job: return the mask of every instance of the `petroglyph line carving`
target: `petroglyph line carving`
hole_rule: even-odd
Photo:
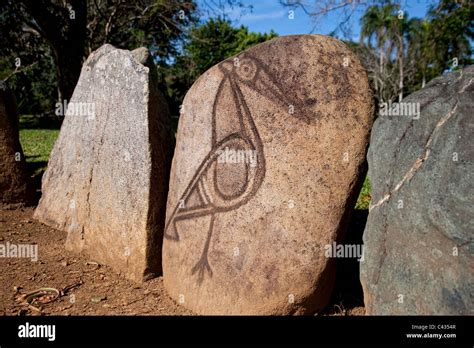
[[[245,53],[238,56],[238,64],[231,60],[224,61],[218,67],[224,76],[218,88],[212,110],[212,129],[211,150],[202,161],[182,195],[179,202],[185,202],[176,206],[166,224],[164,237],[175,242],[180,240],[177,225],[179,221],[206,216],[210,216],[209,229],[201,257],[190,272],[198,275],[198,283],[202,282],[206,271],[212,278],[212,269],[209,264],[208,255],[216,214],[234,210],[245,204],[256,194],[264,179],[266,170],[262,141],[241,88],[244,85],[273,101],[277,105],[286,108],[292,104],[275,82],[275,79],[258,59]],[[235,164],[221,163],[217,160],[220,153],[226,149],[253,151],[256,155],[256,164],[242,163]],[[309,122],[301,112],[299,118]]]

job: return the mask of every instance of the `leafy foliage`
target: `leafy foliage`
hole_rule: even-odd
[[[442,0],[435,6],[431,7],[427,19],[409,18],[408,14],[401,11],[399,5],[386,0],[377,4],[370,6],[361,18],[361,41],[358,45],[351,42],[352,47],[360,57],[369,74],[370,80],[378,100],[388,102],[398,97],[400,101],[403,96],[417,90],[422,87],[431,79],[455,68],[472,64],[472,52],[469,40],[473,39],[473,24],[474,9],[467,1],[463,2],[452,0]]]
[[[173,114],[177,115],[185,93],[199,76],[213,65],[254,45],[275,37],[276,33],[261,34],[251,32],[245,27],[235,27],[227,20],[211,15],[205,23],[199,22],[197,0],[69,0],[1,0],[0,5],[0,30],[3,41],[0,47],[0,77],[13,90],[23,114],[52,114],[58,98],[68,99],[75,85],[83,62],[90,53],[106,42],[120,48],[129,49],[145,46],[150,49],[159,67],[161,89],[166,92]],[[387,0],[382,1],[314,0],[317,11],[308,13],[315,16],[334,11],[344,11],[359,6],[367,6],[361,22],[361,42],[347,42],[360,57],[367,70],[379,101],[387,101],[402,97],[422,87],[431,79],[453,69],[472,64],[472,49],[474,8],[469,1],[440,0],[431,7],[426,19],[410,18],[407,12],[400,17],[398,2]],[[304,1],[281,1],[283,5],[304,7]],[[216,4],[227,3],[237,7],[239,0],[227,0]],[[21,64],[15,67],[18,57]]]
[[[2,34],[2,44],[0,47],[0,78],[6,86],[13,90],[17,100],[19,109],[21,113],[39,113],[51,109],[55,102],[56,98],[56,84],[54,66],[50,48],[34,31],[23,28],[22,18],[19,14],[17,6],[7,6],[9,3],[2,2],[0,9],[0,31]]]
[[[472,64],[472,52],[469,40],[474,40],[474,6],[468,1],[461,2],[454,0],[441,0],[439,4],[431,8],[428,15],[430,20],[428,48],[429,46],[433,60],[434,76],[441,74],[444,70],[452,68],[453,58],[457,58],[460,66]]]
[[[34,64],[26,74],[26,69],[17,69],[11,81],[7,81],[8,86],[14,90],[20,105],[20,113],[36,113],[53,112],[56,97],[59,93],[59,100],[70,99],[81,70],[82,63],[91,52],[107,42],[121,48],[132,49],[142,46],[148,47],[157,61],[164,61],[176,54],[180,39],[184,36],[187,27],[197,19],[193,16],[196,6],[193,1],[175,0],[139,0],[135,1],[113,0],[71,0],[67,2],[59,0],[2,0],[0,12],[2,37],[5,37],[5,42],[1,49],[2,57],[0,69],[1,78],[5,79],[15,71],[15,59],[20,57],[23,67]],[[57,87],[52,83],[54,78]]]
[[[225,59],[230,57],[256,44],[261,43],[277,36],[276,32],[265,34],[250,32],[247,27],[243,26],[237,28],[233,27],[230,21],[218,17],[215,19],[210,19],[205,23],[194,28],[190,33],[189,37],[185,43],[182,52],[171,65],[163,67],[166,88],[173,114],[177,114],[185,94],[195,80],[203,73],[214,65]]]

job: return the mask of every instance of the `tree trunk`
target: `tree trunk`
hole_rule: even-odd
[[[61,46],[59,47],[53,47],[54,57],[56,65],[56,72],[58,87],[58,98],[61,102],[65,100],[69,102],[71,98],[80,75],[83,59],[83,52],[77,50],[77,47],[71,47],[71,45]]]
[[[404,75],[403,54],[403,37],[399,35],[399,44],[398,53],[399,67],[400,65],[399,72],[399,102],[401,102],[403,98],[404,79]]]
[[[381,81],[384,81],[383,76],[383,60],[384,54],[381,48],[380,51],[380,64],[379,62],[380,68],[380,73],[379,71]],[[379,94],[379,100],[382,102],[384,102],[383,93],[383,83],[381,83],[380,86],[380,88],[378,92]]]
[[[85,52],[86,27],[87,23],[87,4],[86,0],[70,0],[68,8],[61,6],[51,1],[45,0],[24,0],[23,2],[34,22],[33,26],[37,26],[38,31],[41,35],[50,45],[54,54],[58,87],[59,101],[70,100],[79,77]]]

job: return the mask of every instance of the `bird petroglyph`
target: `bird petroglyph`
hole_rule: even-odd
[[[177,223],[183,220],[206,216],[211,217],[207,236],[201,257],[190,272],[198,275],[198,282],[202,282],[206,271],[212,278],[212,270],[208,260],[208,255],[216,214],[231,211],[245,204],[256,194],[264,179],[266,170],[263,144],[241,87],[245,85],[286,110],[296,102],[290,100],[279,87],[263,63],[247,54],[241,54],[237,59],[224,61],[218,66],[223,76],[217,91],[213,106],[212,117],[212,129],[211,150],[201,163],[185,190],[165,226],[165,238],[175,241],[180,239]],[[234,160],[229,154],[246,154],[241,161]],[[232,108],[225,107],[230,101],[232,102]]]

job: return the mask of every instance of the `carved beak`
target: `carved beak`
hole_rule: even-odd
[[[307,108],[303,102],[295,97],[292,97],[292,91],[285,91],[280,88],[278,83],[275,78],[271,76],[267,69],[262,65],[259,64],[257,72],[253,80],[249,81],[239,80],[263,96],[271,100],[283,110],[291,115],[308,123],[312,119],[311,114],[307,114]]]

